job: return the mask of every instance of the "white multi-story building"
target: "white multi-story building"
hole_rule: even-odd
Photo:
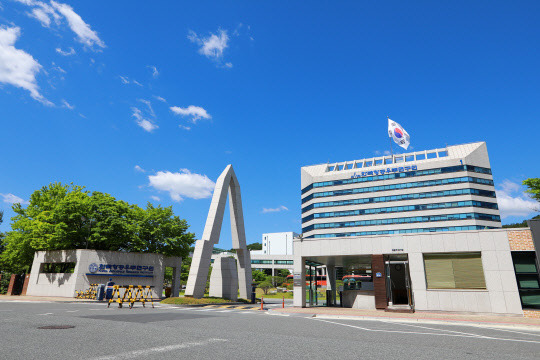
[[[483,141],[439,149],[335,163],[301,167],[302,204],[302,232],[304,238],[330,238],[375,235],[488,229],[501,227],[499,213],[486,145]]]
[[[327,270],[327,298],[331,305],[339,303],[345,307],[415,311],[422,310],[523,314],[520,298],[520,290],[516,281],[519,266],[514,267],[513,260],[525,257],[534,258],[530,253],[522,254],[516,239],[530,235],[530,230],[516,231],[502,229],[488,153],[484,141],[438,149],[334,163],[301,167],[302,236],[294,240],[294,306],[308,306],[317,305],[318,284],[305,275],[325,266]],[[336,289],[338,279],[344,284]],[[310,291],[306,293],[307,281]]]
[[[282,232],[278,233],[267,233],[262,235],[262,250],[254,250],[250,251],[252,269],[262,271],[270,275],[274,276],[278,270],[287,270],[292,273],[293,267],[293,238],[300,236],[296,233],[292,232]],[[218,256],[237,256],[233,253],[224,252],[222,253],[217,253],[212,255],[212,263]]]
[[[262,255],[293,255],[293,239],[299,236],[296,232],[280,232],[278,233],[268,233],[262,234],[262,250],[256,251],[252,251],[251,254]]]

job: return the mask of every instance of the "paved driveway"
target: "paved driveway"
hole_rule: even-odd
[[[366,357],[396,359],[538,359],[540,352],[540,332],[467,326],[410,324],[387,320],[368,321],[317,319],[305,314],[279,314],[242,307],[225,307],[181,308],[158,305],[154,309],[137,305],[133,309],[95,304],[28,303],[0,302],[0,358],[12,359],[198,359],[357,359]],[[71,326],[65,329],[39,329],[48,326]]]

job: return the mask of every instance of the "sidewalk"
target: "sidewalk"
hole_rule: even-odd
[[[79,299],[67,297],[30,296],[24,295],[10,296],[4,295],[0,295],[0,301],[28,302],[55,302],[78,303],[103,303],[96,300],[88,299]]]
[[[527,318],[520,316],[503,315],[481,314],[462,314],[442,312],[426,312],[402,313],[386,312],[382,310],[366,310],[335,307],[315,307],[309,308],[287,307],[283,309],[279,308],[271,310],[275,312],[294,314],[312,314],[315,318],[336,319],[363,320],[385,320],[409,322],[440,323],[452,323],[464,325],[503,326],[535,328],[534,329],[540,331],[540,319]]]

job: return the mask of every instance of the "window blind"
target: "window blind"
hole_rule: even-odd
[[[424,254],[424,259],[427,287],[429,289],[486,289],[485,281],[480,253],[465,253],[457,254]]]

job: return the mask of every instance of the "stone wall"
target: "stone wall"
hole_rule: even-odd
[[[535,249],[530,229],[524,229],[520,230],[508,230],[508,238],[511,251],[534,251]]]

